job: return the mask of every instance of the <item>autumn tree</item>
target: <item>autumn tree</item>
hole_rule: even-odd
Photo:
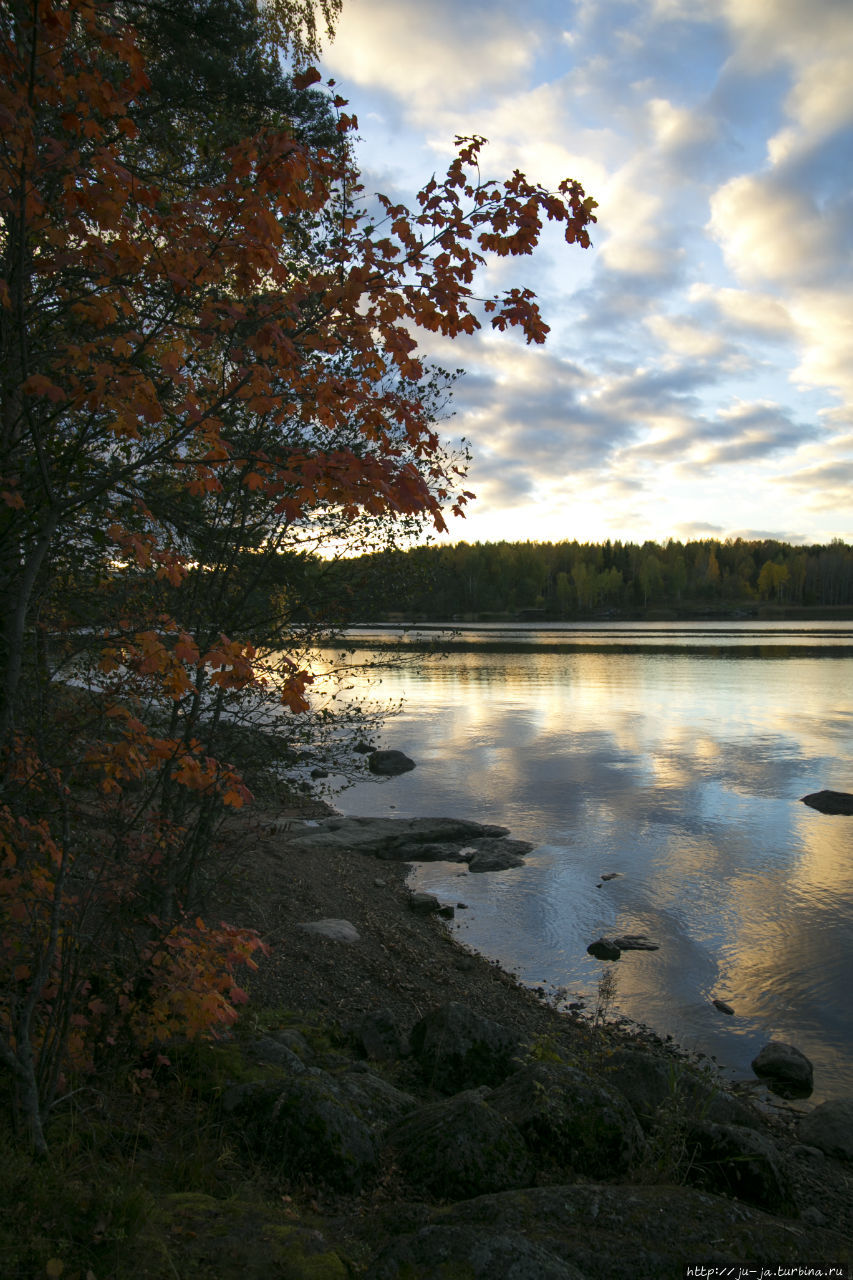
[[[547,218],[564,224],[566,241],[586,246],[593,202],[570,180],[549,192],[519,174],[493,182],[479,172],[482,138],[461,139],[446,174],[428,181],[413,210],[380,196],[383,219],[367,219],[347,140],[356,124],[341,98],[329,97],[334,137],[290,119],[280,103],[245,117],[249,128],[229,137],[226,115],[217,123],[222,149],[205,157],[200,126],[177,173],[161,164],[178,133],[156,134],[152,77],[173,40],[158,27],[178,9],[95,0],[13,0],[0,11],[0,580],[7,607],[0,639],[0,1061],[12,1077],[35,1147],[44,1150],[43,1119],[69,1067],[85,1067],[106,1041],[123,1035],[142,1045],[206,1031],[234,1017],[235,965],[250,961],[257,937],[204,921],[194,910],[216,815],[250,798],[237,771],[212,750],[215,726],[247,702],[276,699],[284,723],[308,709],[311,673],[286,652],[272,677],[240,617],[238,577],[248,552],[300,548],[318,529],[358,529],[364,520],[429,520],[438,528],[468,500],[461,468],[439,441],[428,369],[416,351],[418,329],[454,337],[487,323],[543,342],[547,329],[527,288],[478,300],[472,282],[489,255],[529,255]],[[55,587],[76,577],[117,607],[103,619],[95,655],[82,653],[68,594]],[[253,10],[267,35],[298,32],[291,19],[310,6],[279,0]],[[310,70],[291,80],[297,95],[320,78]]]

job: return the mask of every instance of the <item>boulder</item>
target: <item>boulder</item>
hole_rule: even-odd
[[[853,814],[853,794],[827,790],[823,790],[801,798],[803,803],[825,814],[840,814],[849,815]]]
[[[528,1185],[534,1175],[534,1167],[522,1137],[514,1125],[485,1103],[481,1090],[471,1090],[420,1108],[389,1129],[386,1138],[387,1146],[404,1177],[416,1190],[443,1198],[464,1198]]]
[[[756,1075],[765,1080],[771,1091],[784,1098],[808,1097],[813,1092],[813,1067],[808,1058],[793,1046],[777,1041],[771,1041],[761,1049],[751,1065]]]
[[[296,927],[306,932],[339,942],[354,943],[360,941],[360,936],[354,926],[346,920],[330,918],[325,918],[317,921],[297,923]]]
[[[853,1162],[853,1099],[845,1098],[825,1102],[801,1119],[799,1125],[799,1135],[802,1142],[829,1155]]]
[[[674,1060],[666,1061],[656,1054],[637,1049],[617,1048],[608,1053],[601,1079],[608,1087],[618,1089],[627,1099],[645,1131],[652,1132],[662,1125],[670,1125],[674,1116],[688,1122],[706,1120],[722,1124],[734,1124],[755,1129],[763,1127],[759,1115],[749,1104],[718,1085],[713,1077]]]
[[[469,871],[473,873],[489,872],[513,868],[523,865],[524,858],[534,847],[531,843],[517,839],[505,838],[482,838],[471,841],[468,847],[462,854],[462,860],[467,862]]]
[[[347,1086],[342,1086],[338,1077],[316,1068],[307,1068],[299,1075],[275,1085],[241,1086],[230,1091],[223,1099],[223,1108],[241,1123],[244,1138],[251,1149],[265,1162],[278,1168],[288,1177],[308,1177],[342,1192],[358,1192],[375,1170],[378,1156],[375,1119],[366,1118]]]
[[[792,1185],[784,1169],[779,1151],[768,1135],[740,1126],[701,1122],[688,1125],[685,1137],[689,1181],[710,1191],[727,1195],[779,1214],[796,1212]]]
[[[487,1231],[464,1225],[448,1226],[432,1225],[393,1241],[373,1262],[368,1270],[366,1280],[437,1280],[456,1275],[464,1276],[466,1280],[583,1280],[582,1274],[569,1262],[516,1234]]]
[[[411,1051],[408,1034],[391,1008],[382,1008],[364,1014],[352,1029],[353,1036],[368,1057],[377,1060],[393,1061],[408,1056]]]
[[[573,1067],[562,1063],[536,1062],[523,1067],[488,1096],[487,1103],[516,1126],[539,1164],[564,1175],[573,1174],[599,1179],[610,1179],[623,1173],[637,1161],[645,1147],[645,1140],[633,1110],[623,1095]]]
[[[441,904],[438,898],[431,894],[424,892],[412,892],[408,899],[408,903],[409,909],[417,914],[437,914],[441,909]]]
[[[611,961],[615,961],[619,959],[621,955],[621,949],[616,944],[614,940],[604,937],[599,938],[587,946],[587,953],[598,959]]]
[[[373,773],[382,776],[397,776],[412,770],[416,767],[415,762],[399,750],[375,750],[366,757],[369,770]]]
[[[493,1087],[501,1083],[517,1066],[521,1043],[516,1033],[460,1004],[451,1002],[431,1011],[414,1026],[411,1035],[412,1048],[427,1081],[438,1090],[449,1093],[483,1085]]]

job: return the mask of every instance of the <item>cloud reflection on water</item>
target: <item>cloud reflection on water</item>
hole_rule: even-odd
[[[388,725],[382,744],[404,750],[419,762],[417,770],[380,787],[369,783],[342,794],[337,803],[348,813],[453,814],[506,824],[520,837],[543,842],[524,868],[494,876],[459,876],[459,867],[431,866],[418,877],[452,902],[462,897],[472,908],[457,922],[465,940],[517,970],[524,980],[593,990],[599,969],[584,948],[600,932],[647,932],[662,944],[659,953],[633,953],[619,961],[619,1008],[746,1070],[751,1056],[771,1034],[795,1042],[820,1064],[817,1097],[852,1091],[853,1031],[847,987],[853,947],[853,820],[826,817],[799,804],[801,795],[824,786],[847,790],[853,781],[849,702],[841,692],[849,687],[853,659],[714,660],[684,656],[535,652],[526,654],[469,653],[425,661],[422,668],[383,672],[383,693],[408,698],[406,710]],[[711,994],[731,1001],[738,1017],[724,1020],[710,1005]],[[624,877],[595,888],[604,870],[621,871]]]

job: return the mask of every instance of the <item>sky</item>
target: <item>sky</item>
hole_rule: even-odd
[[[490,263],[485,279],[495,290],[523,284],[534,289],[551,332],[542,348],[487,329],[449,344],[430,335],[422,350],[446,368],[464,367],[444,434],[469,439],[473,455],[468,485],[477,495],[465,520],[451,520],[451,541],[754,538],[806,543],[853,539],[853,5],[847,0],[515,0],[345,0],[335,39],[325,48],[323,65],[359,119],[358,155],[367,194],[381,191],[412,206],[417,188],[447,167],[456,135],[482,134],[489,140],[481,168],[492,178],[521,168],[530,180],[554,188],[565,176],[579,181],[599,205],[591,250],[566,245],[553,226],[533,257]]]

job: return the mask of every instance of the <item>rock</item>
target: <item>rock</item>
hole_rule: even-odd
[[[257,1061],[269,1063],[283,1068],[291,1074],[301,1074],[306,1068],[301,1056],[277,1036],[265,1036],[249,1043],[246,1047],[247,1054]]]
[[[363,754],[371,754],[376,750],[375,746],[362,739],[355,744],[352,749],[354,753]]]
[[[632,1109],[623,1095],[574,1067],[561,1063],[535,1062],[517,1071],[487,1097],[488,1104],[514,1123],[537,1160],[559,1175],[575,1174],[588,1178],[610,1179],[627,1171],[645,1149],[645,1139]]]
[[[534,846],[525,841],[504,839],[508,834],[506,828],[459,819],[437,818],[416,818],[408,819],[335,816],[322,821],[310,830],[304,828],[291,840],[296,846],[313,850],[354,850],[385,860],[467,862],[471,871],[497,870],[521,865],[523,858]]]
[[[416,1024],[411,1034],[412,1049],[428,1082],[434,1087],[447,1093],[483,1085],[493,1087],[501,1083],[516,1067],[521,1044],[515,1032],[454,1001],[433,1010]]]
[[[396,1088],[381,1077],[368,1070],[358,1070],[354,1068],[334,1077],[340,1096],[351,1103],[358,1116],[369,1124],[375,1136],[383,1134],[385,1130],[416,1109],[419,1103],[413,1096]]]
[[[331,1247],[320,1231],[283,1218],[281,1204],[263,1204],[257,1196],[242,1200],[240,1196],[220,1198],[192,1191],[157,1197],[157,1226],[152,1239],[146,1241],[144,1228],[135,1246],[143,1258],[155,1258],[158,1251],[157,1240],[180,1241],[180,1274],[246,1280],[268,1280],[272,1276],[285,1280],[347,1280],[352,1274],[348,1259]],[[170,1257],[167,1274],[178,1275],[178,1269]]]
[[[374,1123],[363,1116],[347,1085],[329,1073],[315,1068],[307,1068],[302,1074],[279,1084],[244,1089],[242,1095],[229,1100],[229,1108],[233,1116],[242,1122],[244,1136],[255,1153],[267,1163],[279,1168],[286,1176],[302,1178],[307,1176],[343,1192],[358,1192],[376,1168],[378,1153]]]
[[[762,1123],[758,1113],[746,1102],[719,1086],[713,1077],[695,1070],[683,1063],[663,1060],[659,1055],[636,1049],[618,1048],[608,1054],[602,1074],[603,1083],[620,1091],[627,1099],[645,1131],[652,1132],[661,1126],[669,1127],[673,1120],[706,1120],[722,1124],[733,1124],[761,1130]]]
[[[587,946],[587,953],[598,959],[611,961],[615,961],[619,959],[621,955],[621,950],[612,939],[602,937]]]
[[[853,1099],[845,1098],[825,1102],[801,1119],[799,1125],[799,1134],[802,1142],[829,1155],[853,1161]]]
[[[441,909],[441,904],[438,898],[431,894],[423,892],[412,892],[408,900],[408,905],[410,910],[418,914],[437,914]]]
[[[714,1007],[721,1012],[730,1016],[734,1015],[734,1008],[726,1002],[720,999],[714,998],[711,1002]]]
[[[368,768],[372,773],[382,776],[397,776],[412,770],[416,767],[415,762],[402,752],[395,750],[375,750],[367,758]]]
[[[436,914],[443,919],[453,919],[455,915],[455,908],[451,905],[445,905],[440,907]]]
[[[318,766],[311,769],[310,773],[310,777],[315,780],[320,780],[329,777],[329,770]]]
[[[394,1061],[409,1055],[411,1051],[408,1035],[400,1024],[394,1011],[388,1008],[382,1008],[365,1014],[353,1028],[353,1036],[367,1056],[376,1060]]]
[[[840,814],[849,815],[853,814],[853,794],[826,790],[807,795],[801,799],[803,803],[825,814]]]
[[[444,1198],[463,1198],[527,1185],[533,1176],[534,1168],[522,1136],[513,1124],[487,1105],[480,1090],[471,1090],[420,1108],[389,1129],[386,1141],[403,1176],[416,1190]]]
[[[604,1185],[592,1183],[528,1188],[480,1197],[439,1211],[442,1226],[470,1225],[499,1236],[517,1234],[576,1267],[589,1280],[683,1280],[688,1268],[721,1268],[716,1274],[725,1275],[725,1269],[751,1267],[758,1277],[771,1260],[776,1265],[828,1267],[849,1256],[841,1235],[790,1220],[780,1222],[758,1209],[690,1187],[665,1185]],[[495,1280],[508,1280],[512,1271],[497,1273]],[[435,1280],[442,1272],[422,1273]]]
[[[326,918],[316,921],[299,923],[296,927],[306,932],[336,941],[347,943],[354,943],[360,941],[360,936],[354,926],[349,921],[331,918]]]
[[[483,838],[471,842],[469,848],[473,849],[473,853],[465,853],[464,858],[468,865],[469,871],[477,873],[503,870],[523,865],[524,858],[535,846],[525,841],[507,838]]]
[[[368,1270],[366,1280],[437,1280],[454,1275],[464,1275],[465,1280],[584,1280],[582,1274],[569,1262],[515,1234],[498,1234],[463,1225],[452,1226],[432,1225],[393,1241],[373,1262]]]
[[[813,1068],[811,1062],[795,1047],[779,1041],[770,1041],[752,1061],[751,1066],[756,1075],[766,1080],[771,1091],[784,1098],[808,1097],[813,1090]]]
[[[624,873],[614,872],[609,872],[607,873],[599,873],[601,882],[605,882],[610,881],[616,878],[621,878]]]
[[[613,945],[622,951],[631,950],[654,951],[660,949],[659,945],[649,941],[647,935],[633,934],[626,934],[614,937],[611,941]]]
[[[769,1137],[752,1129],[739,1126],[701,1122],[688,1125],[685,1137],[689,1181],[707,1190],[731,1196],[778,1214],[796,1212],[792,1185],[783,1168],[779,1151]]]

